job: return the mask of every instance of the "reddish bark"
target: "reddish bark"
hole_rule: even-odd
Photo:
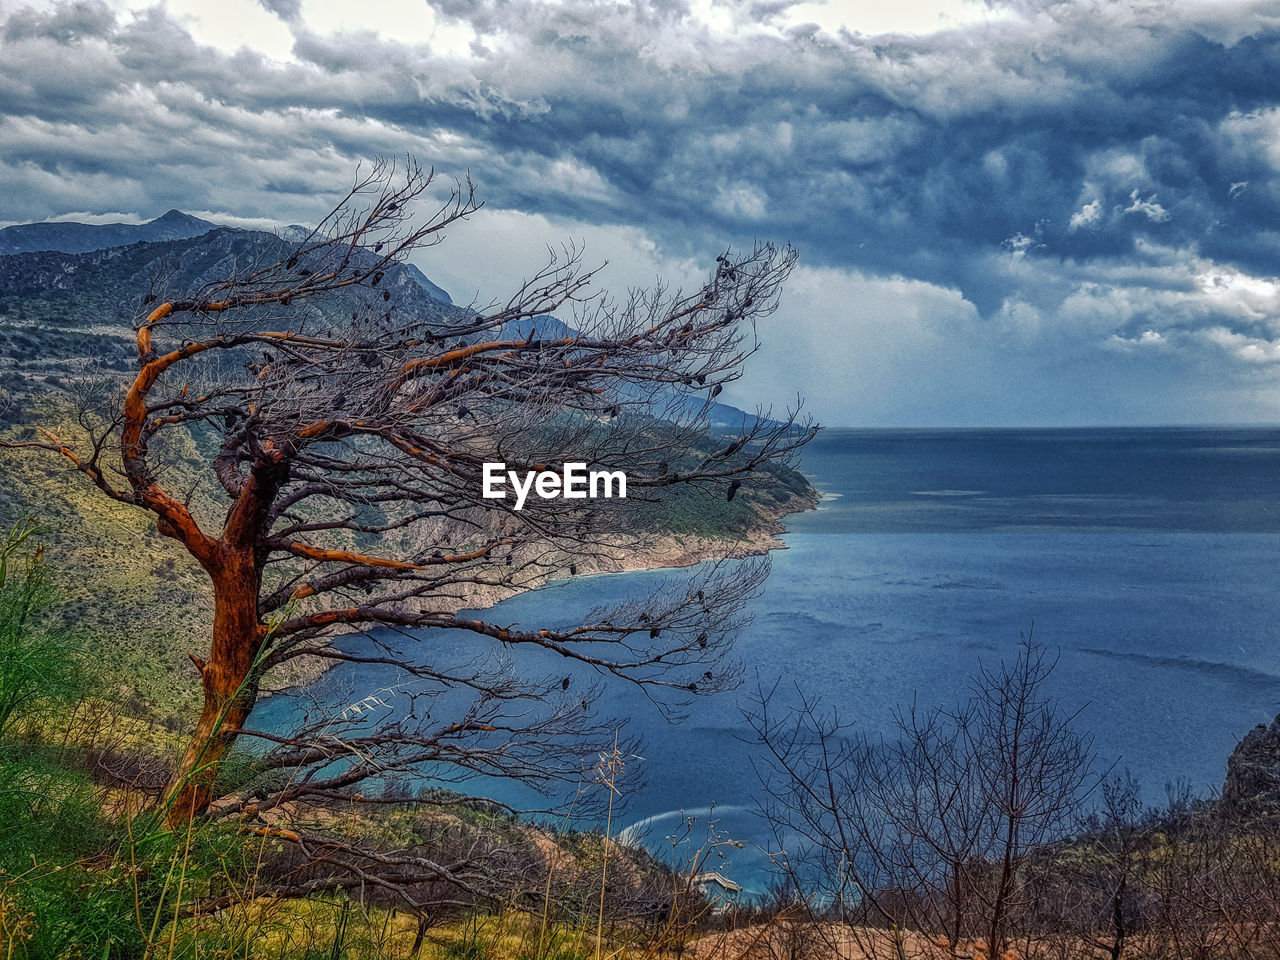
[[[218,766],[235,741],[256,701],[258,680],[254,669],[267,632],[257,615],[260,575],[251,552],[220,550],[221,561],[213,575],[215,610],[209,661],[199,664],[204,698],[200,719],[165,792],[169,823],[177,825],[202,812],[211,801]]]
[[[222,533],[204,565],[212,581],[215,605],[209,660],[196,665],[200,668],[204,699],[201,714],[191,739],[165,790],[168,822],[177,825],[204,811],[212,799],[218,767],[243,727],[257,699],[259,656],[269,631],[258,615],[261,586],[261,545],[269,520],[270,508],[289,472],[283,457],[272,457],[256,464],[228,516]],[[182,529],[170,534],[185,543]]]

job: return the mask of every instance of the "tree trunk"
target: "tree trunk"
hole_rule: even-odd
[[[216,568],[210,571],[214,586],[215,608],[210,656],[207,664],[192,656],[201,673],[204,698],[203,708],[192,737],[164,792],[168,823],[175,827],[204,812],[213,798],[214,783],[220,763],[234,743],[257,699],[258,681],[255,666],[266,632],[258,617],[259,574],[251,551],[224,551]]]
[[[410,960],[416,960],[419,956],[426,934],[430,924],[426,914],[420,914],[417,919],[417,928],[415,938],[409,953]]]
[[[1113,924],[1114,938],[1110,953],[1113,960],[1119,960],[1123,956],[1126,933],[1124,905],[1127,881],[1127,872],[1122,874],[1113,899]]]

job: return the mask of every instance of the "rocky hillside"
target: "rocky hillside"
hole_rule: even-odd
[[[1268,725],[1259,724],[1242,738],[1229,757],[1222,795],[1223,802],[1246,812],[1274,811],[1280,808],[1280,715]]]
[[[124,371],[135,354],[133,324],[147,295],[191,289],[223,279],[253,263],[271,263],[287,255],[292,242],[265,232],[218,228],[185,239],[145,242],[80,253],[46,251],[0,256],[0,389],[20,394],[71,371],[78,361],[92,360]],[[427,317],[451,309],[447,295],[412,266],[404,265],[391,269],[383,285],[403,310]],[[323,305],[326,310],[349,313],[362,293],[353,292],[333,297]]]

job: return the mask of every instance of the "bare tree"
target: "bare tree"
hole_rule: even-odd
[[[1070,719],[1044,691],[1054,661],[1028,639],[1012,661],[978,671],[970,699],[953,709],[900,709],[894,722],[895,739],[877,740],[857,734],[815,702],[802,699],[797,707],[779,708],[775,691],[763,691],[747,718],[770,757],[765,774],[768,817],[787,856],[789,872],[797,889],[834,908],[867,955],[900,956],[907,931],[916,942],[914,949],[953,955],[980,943],[990,956],[1002,956],[1037,895],[1023,877],[1030,852],[1067,834],[1092,787],[1090,740],[1072,730]]]
[[[172,824],[209,811],[220,766],[244,729],[266,675],[301,658],[395,664],[416,686],[399,713],[376,727],[361,710],[316,718],[288,736],[259,735],[271,748],[261,766],[282,771],[271,794],[244,792],[215,810],[260,817],[289,800],[350,796],[360,780],[430,767],[549,783],[573,778],[583,736],[606,725],[590,709],[600,689],[582,671],[632,682],[668,710],[737,680],[726,654],[743,605],[766,575],[760,563],[716,566],[647,597],[593,612],[574,628],[537,628],[456,616],[469,597],[493,597],[620,556],[646,536],[642,510],[676,486],[731,500],[740,487],[765,486],[814,431],[795,419],[746,418],[742,432],[716,449],[707,439],[710,404],[756,346],[753,322],[772,313],[796,254],[768,245],[720,256],[707,282],[694,292],[636,291],[617,301],[588,291],[593,276],[574,247],[557,253],[505,303],[482,309],[449,308],[414,295],[402,262],[479,208],[469,181],[439,194],[432,174],[412,162],[377,164],[303,242],[273,245],[190,290],[152,289],[136,328],[137,373],[122,391],[108,382],[80,392],[80,437],[43,435],[5,446],[55,452],[114,500],[152,512],[159,532],[182,543],[208,575],[215,607],[207,650],[191,651],[205,693],[201,716],[165,793]],[[496,461],[521,472],[572,462],[627,474],[627,500],[495,500],[482,497],[482,465]],[[444,666],[414,659],[412,632],[458,627],[475,637],[474,657]],[[522,646],[549,651],[580,670],[572,676],[523,677],[507,653]],[[211,451],[210,464],[191,483],[170,454],[181,440]],[[334,631],[385,628],[357,653],[329,642]],[[410,865],[480,890],[463,872],[417,858]],[[447,717],[437,708],[460,690],[470,699]],[[330,843],[293,832],[302,845]]]

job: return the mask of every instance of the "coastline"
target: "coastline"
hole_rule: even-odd
[[[787,544],[779,538],[787,532],[784,520],[792,515],[818,509],[827,498],[809,482],[807,494],[792,496],[781,505],[781,509],[761,518],[762,522],[737,539],[670,534],[656,536],[642,547],[613,558],[597,557],[578,560],[579,577],[689,567],[709,560],[734,559],[765,555],[773,551],[787,549]],[[338,665],[340,661],[312,657],[303,659],[282,675],[277,675],[278,682],[260,689],[260,697],[263,702],[273,695],[304,687]],[[483,610],[523,593],[538,589],[558,578],[547,576],[526,586],[514,588],[481,588],[445,607],[451,614],[463,610]],[[332,634],[328,639],[330,643],[344,637],[361,635],[362,631],[355,630]]]

